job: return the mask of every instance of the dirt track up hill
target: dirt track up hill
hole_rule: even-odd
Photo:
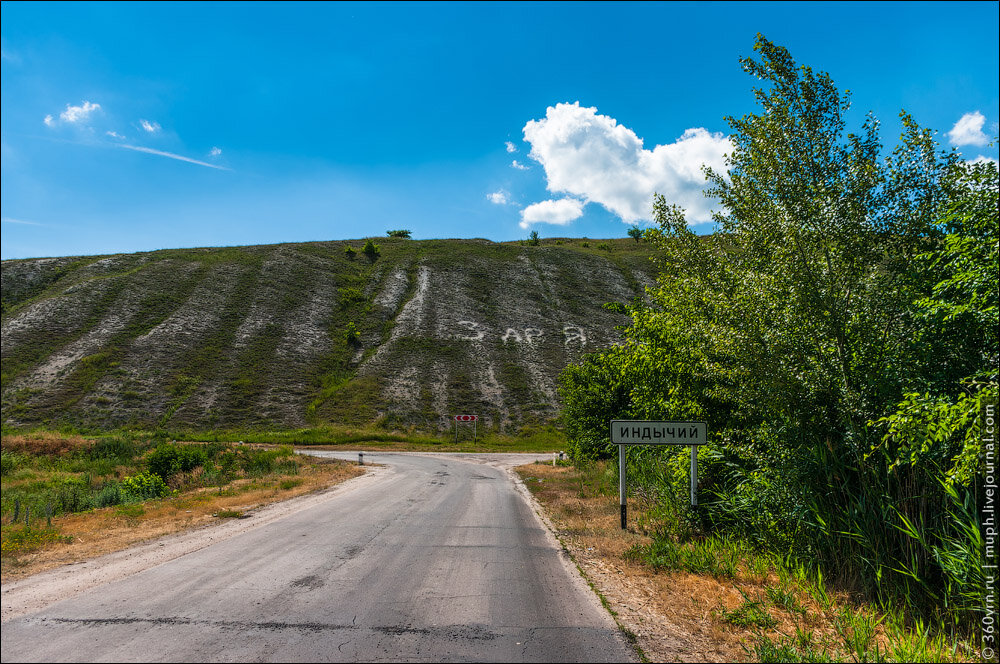
[[[177,250],[110,256],[15,260],[2,262],[2,402],[4,422],[11,425],[64,424],[99,428],[168,426],[173,428],[298,427],[328,423],[447,428],[454,414],[478,414],[486,427],[508,433],[523,425],[548,422],[557,411],[556,376],[568,362],[617,342],[616,326],[628,322],[602,305],[639,297],[653,280],[648,246],[628,240],[549,240],[539,246],[472,240],[381,240],[381,256],[372,263],[361,253],[362,241]],[[349,245],[359,252],[353,260],[344,251]]]

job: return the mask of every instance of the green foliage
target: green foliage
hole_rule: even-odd
[[[371,263],[374,263],[379,257],[381,253],[380,247],[370,239],[368,239],[362,249],[362,251]]]
[[[751,599],[744,594],[744,602],[734,610],[720,609],[720,615],[723,621],[738,627],[751,627],[759,629],[768,629],[777,625],[777,621],[767,610],[765,603],[762,598]]]
[[[932,284],[930,292],[916,302],[920,310],[921,328],[918,333],[937,355],[937,362],[958,365],[978,380],[996,384],[1000,341],[1000,321],[998,317],[998,296],[1000,273],[997,209],[1000,175],[994,163],[977,163],[956,168],[953,195],[944,210],[940,225],[946,235],[932,249],[916,256],[925,282]],[[943,342],[931,346],[936,338]]]
[[[140,446],[132,439],[126,436],[113,436],[99,439],[87,450],[87,456],[92,459],[107,459],[116,462],[122,463],[130,460],[139,452]]]
[[[348,245],[345,248],[345,255],[347,259],[352,261],[355,259],[357,252],[352,246]]]
[[[532,230],[530,234],[529,233],[528,244],[531,246],[538,246],[540,242],[539,234],[536,230]]]
[[[629,419],[630,390],[621,373],[618,353],[612,350],[602,354],[586,354],[579,363],[569,365],[560,375],[560,395],[563,403],[562,418],[565,425],[571,459],[590,460],[600,458],[611,458],[615,451],[610,443],[608,430],[610,419]]]
[[[348,322],[346,326],[345,325],[344,338],[349,345],[356,346],[360,344],[360,332],[354,322]]]
[[[638,243],[642,238],[643,234],[643,230],[637,225],[629,226],[628,236],[634,239]]]
[[[160,498],[168,494],[170,490],[160,475],[152,472],[143,471],[134,475],[125,477],[121,483],[121,490],[126,497],[127,501],[139,501]]]
[[[32,527],[5,527],[3,531],[2,549],[0,550],[5,558],[10,557],[16,558],[18,555],[30,553],[52,542],[68,543],[72,541],[72,537],[60,535],[57,529],[49,527],[42,528]]]
[[[393,237],[409,239],[411,238],[411,230],[387,230],[387,237]]]
[[[158,476],[165,481],[176,474],[189,471],[204,464],[208,457],[205,449],[197,445],[178,445],[167,443],[159,446],[151,452],[147,459],[149,472]]]
[[[5,477],[15,472],[23,463],[25,459],[24,455],[14,452],[10,452],[6,450],[2,450],[0,453],[0,459],[2,462],[0,475]]]
[[[339,303],[341,309],[346,309],[355,304],[360,303],[365,301],[365,297],[361,290],[353,287],[347,287],[339,289]]]
[[[626,558],[645,562],[655,569],[674,570],[709,575],[719,579],[735,579],[741,562],[746,556],[747,552],[744,547],[726,538],[709,538],[694,540],[683,543],[676,541],[672,535],[660,531],[649,545],[636,546],[625,553]]]
[[[754,93],[762,112],[728,119],[733,129],[726,174],[706,170],[711,195],[722,203],[716,235],[700,238],[690,231],[683,212],[659,195],[654,200],[655,227],[644,234],[656,248],[660,277],[649,302],[617,306],[633,318],[622,345],[568,367],[559,380],[566,429],[575,458],[610,455],[606,432],[609,419],[708,420],[713,442],[700,453],[708,469],[699,479],[699,508],[684,519],[686,494],[678,453],[667,449],[629,450],[629,472],[643,488],[673,506],[675,527],[714,528],[785,556],[816,561],[850,586],[889,606],[900,602],[911,615],[946,619],[956,631],[972,629],[984,585],[975,586],[978,518],[971,507],[976,473],[981,471],[978,412],[997,396],[997,168],[992,164],[967,166],[953,153],[939,152],[932,133],[903,114],[904,132],[894,153],[882,158],[876,118],[868,116],[857,134],[845,132],[850,96],[839,92],[828,75],[796,64],[787,50],[758,36],[755,48],[761,59],[743,58],[743,69],[762,84]],[[662,560],[679,554],[666,543],[660,543]]]

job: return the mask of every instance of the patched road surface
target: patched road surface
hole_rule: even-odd
[[[73,596],[5,620],[2,625],[2,660],[7,661],[519,661],[619,662],[635,660],[612,620],[536,515],[506,468],[540,457],[536,455],[427,455],[371,452],[364,460],[384,465],[367,481],[278,519],[272,519],[201,548],[118,579],[77,592]],[[45,580],[42,574],[4,586],[4,603]],[[356,454],[326,453],[356,460]],[[17,612],[4,606],[5,617]]]

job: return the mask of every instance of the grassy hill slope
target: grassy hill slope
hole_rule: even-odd
[[[654,279],[648,246],[631,240],[548,240],[537,246],[481,240],[428,240],[380,239],[381,256],[372,263],[360,252],[362,241],[157,251],[125,255],[3,261],[2,266],[2,407],[5,426],[64,425],[102,429],[122,427],[206,429],[245,427],[283,428],[335,424],[366,424],[434,430],[448,427],[454,413],[478,414],[489,429],[509,434],[525,424],[546,423],[556,415],[556,375],[568,362],[614,343],[624,318],[603,308],[605,302],[630,300]],[[353,261],[344,252],[349,244],[359,252]]]

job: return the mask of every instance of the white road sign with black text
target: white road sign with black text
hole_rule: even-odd
[[[630,420],[611,420],[611,444],[628,445],[707,445],[707,422],[636,421]]]

